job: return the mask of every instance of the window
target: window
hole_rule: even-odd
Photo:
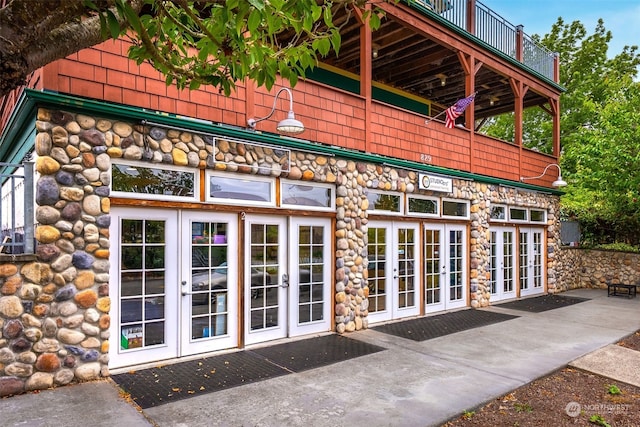
[[[195,199],[198,182],[198,176],[196,172],[166,165],[156,165],[140,164],[132,162],[121,161],[112,164],[112,177],[111,188],[114,194],[120,196],[153,199]]]
[[[310,183],[303,183],[299,181],[292,181],[282,180],[280,193],[281,195],[281,206],[296,209],[326,210],[331,211],[335,210],[335,206],[334,187],[328,184]]]
[[[431,216],[435,217],[439,216],[439,198],[413,197],[408,197],[408,215],[425,216]]]
[[[450,200],[442,200],[442,217],[468,218],[469,218],[469,202],[461,202]]]
[[[490,219],[493,221],[505,221],[507,220],[506,215],[506,206],[500,205],[492,205],[490,208]]]
[[[530,222],[535,223],[546,223],[546,211],[544,210],[532,209],[530,211]]]
[[[369,206],[368,210],[372,212],[403,214],[403,205],[401,201],[401,195],[396,193],[386,193],[374,191],[367,191],[367,198],[369,202]]]
[[[528,210],[523,208],[510,208],[509,210],[510,220],[514,221],[523,222],[528,220]]]
[[[220,203],[226,203],[248,205],[266,205],[275,206],[275,201],[274,180],[269,178],[265,178],[254,176],[210,174],[208,177],[207,200],[211,202]]]

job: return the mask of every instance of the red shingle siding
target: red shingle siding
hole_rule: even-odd
[[[371,102],[369,141],[367,146],[365,124],[366,102],[363,97],[312,82],[300,81],[293,92],[295,117],[305,124],[306,130],[300,137],[311,141],[470,172],[517,181],[521,174],[534,176],[540,174],[547,164],[555,162],[555,158],[527,150],[521,150],[514,145],[476,134],[472,154],[469,131],[465,129],[448,129],[438,120],[425,124],[425,116],[376,101]],[[287,84],[279,82],[268,92],[263,88],[252,88],[249,93],[241,81],[230,97],[226,97],[213,87],[202,87],[197,91],[179,90],[174,86],[167,86],[163,76],[147,64],[138,65],[125,56],[129,45],[123,41],[108,41],[93,48],[85,50],[44,68],[43,86],[47,89],[191,117],[244,127],[248,116],[263,117],[271,111],[276,91]],[[277,100],[275,112],[271,118],[258,124],[257,130],[276,133],[276,123],[284,118],[289,109],[289,96],[284,93]],[[554,180],[555,173],[534,183],[549,184]]]

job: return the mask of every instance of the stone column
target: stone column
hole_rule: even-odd
[[[361,184],[362,179],[354,161],[338,160],[336,164],[338,170],[336,194],[336,268],[335,311],[336,331],[340,333],[349,332],[367,327],[368,302],[367,271],[365,263],[367,252],[367,216],[368,200],[364,192],[364,188]]]

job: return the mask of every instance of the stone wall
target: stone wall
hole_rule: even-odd
[[[38,113],[35,144],[37,180],[36,195],[36,256],[33,261],[0,263],[0,330],[0,396],[98,378],[107,374],[110,317],[109,280],[109,213],[110,157],[106,153],[105,134],[99,130],[99,122],[91,117],[41,109]]]
[[[578,288],[606,288],[606,282],[629,284],[640,283],[640,254],[588,249],[563,247],[559,253],[557,271],[558,288],[562,291]]]
[[[39,109],[35,147],[38,178],[36,185],[37,250],[34,258],[23,263],[0,263],[0,396],[108,376],[110,315],[109,278],[110,188],[112,159],[120,158],[145,162],[285,178],[334,184],[336,189],[335,281],[332,285],[336,331],[340,333],[368,328],[367,244],[368,208],[367,190],[372,189],[443,197],[470,202],[470,219],[458,221],[469,225],[470,262],[468,286],[472,308],[490,305],[489,278],[489,210],[492,203],[547,209],[548,289],[556,292],[557,249],[559,242],[558,197],[462,179],[453,179],[454,190],[450,195],[419,190],[417,172],[403,169],[293,150],[289,158],[284,150],[219,138],[214,145],[213,137],[180,130],[152,127],[67,112]]]

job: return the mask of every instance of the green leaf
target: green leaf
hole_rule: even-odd
[[[259,11],[263,11],[265,8],[264,2],[260,0],[248,0],[251,5],[256,9]]]
[[[120,25],[117,19],[117,18],[111,10],[107,9],[106,14],[110,32],[112,38],[117,39],[121,32]]]
[[[261,12],[257,9],[255,9],[250,12],[249,17],[247,22],[248,28],[251,33],[253,33],[256,31],[262,20],[262,16]]]
[[[323,38],[321,39],[317,39],[313,41],[312,45],[313,49],[319,52],[322,56],[326,56],[329,52],[331,47],[331,43],[327,38]]]
[[[108,33],[106,20],[105,16],[101,13],[98,14],[101,30],[101,37],[104,38],[106,37]]]

